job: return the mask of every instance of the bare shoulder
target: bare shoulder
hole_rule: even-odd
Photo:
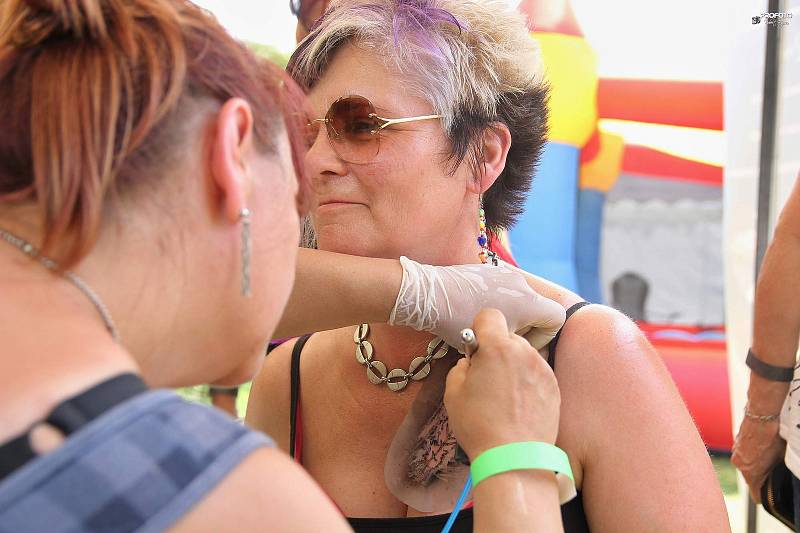
[[[602,305],[589,305],[578,310],[565,324],[559,342],[555,368],[562,396],[562,413],[558,439],[561,446],[579,461],[585,507],[593,528],[599,531],[670,530],[727,531],[728,525],[724,501],[706,449],[671,377],[660,356],[634,322],[620,312]],[[612,512],[620,508],[636,508],[635,512]],[[641,501],[641,494],[650,494],[649,502]],[[637,502],[636,506],[628,506],[620,502]]]
[[[568,364],[564,360],[573,359],[575,354],[582,354],[582,360],[589,364],[599,364],[603,366],[616,365],[625,362],[632,364],[656,363],[660,368],[664,368],[660,358],[637,325],[624,314],[608,306],[596,304],[590,304],[578,310],[564,325],[558,347],[559,364]],[[625,370],[616,367],[614,371]],[[592,350],[586,350],[590,345]]]
[[[350,531],[344,519],[310,476],[281,451],[267,448],[255,451],[242,462],[194,508],[173,526],[172,530],[177,532],[256,531],[264,530],[301,532],[306,531]]]
[[[635,323],[623,314],[607,306],[593,304],[582,308],[572,315],[564,326],[559,340],[555,369],[563,399],[565,412],[571,412],[571,419],[581,424],[581,435],[607,433],[608,423],[606,416],[619,418],[620,408],[631,414],[655,408],[649,400],[654,399],[662,405],[671,406],[678,416],[688,417],[676,387],[661,358]],[[585,410],[594,405],[591,417]]]
[[[288,451],[289,447],[290,423],[291,360],[292,352],[297,340],[293,339],[279,346],[267,355],[259,373],[253,381],[247,408],[246,422],[250,427],[264,432],[271,436],[282,450]]]
[[[633,358],[638,365],[655,366],[663,377],[669,377],[663,364],[636,324],[623,314],[605,305],[592,304],[577,311],[564,325],[558,346],[558,363],[556,371],[560,382],[562,373],[561,368],[569,369],[568,373],[574,376],[575,372],[585,370],[588,375],[601,368],[619,370],[616,366],[623,359]],[[541,295],[560,304],[566,309],[584,301],[579,295],[553,282],[523,271],[530,287]]]

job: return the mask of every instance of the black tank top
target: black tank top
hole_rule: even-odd
[[[421,517],[381,518],[346,518],[356,533],[368,532],[373,533],[440,533],[450,515],[447,514]],[[291,366],[290,455],[301,465],[302,429],[299,393],[300,385],[300,357],[302,350],[311,334],[299,338],[293,348]],[[589,529],[582,502],[582,493],[578,491],[577,496],[560,507],[565,533],[589,533]],[[455,533],[471,533],[473,529],[473,510],[471,507],[460,511],[451,531]],[[548,365],[555,369],[556,347],[561,335],[560,329],[549,345]],[[580,302],[570,307],[565,314],[567,320],[580,308],[590,303]]]

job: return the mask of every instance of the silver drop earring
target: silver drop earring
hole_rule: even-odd
[[[239,214],[241,225],[241,260],[242,264],[241,285],[241,295],[248,298],[252,295],[250,277],[250,267],[251,249],[252,245],[250,231],[250,221],[251,211],[246,208],[242,208]]]

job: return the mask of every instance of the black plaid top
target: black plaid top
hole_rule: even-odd
[[[258,447],[275,445],[267,436],[249,430],[221,412],[185,401],[171,391],[157,390],[141,394],[113,408],[71,436],[59,448],[30,462],[0,482],[0,532],[4,532],[162,531],[177,521],[212,490],[232,469]]]

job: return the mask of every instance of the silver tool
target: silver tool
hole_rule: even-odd
[[[477,352],[478,346],[478,341],[476,336],[473,330],[469,328],[465,328],[465,329],[461,331],[460,335],[463,345],[464,352],[467,357],[471,357],[473,353]]]

